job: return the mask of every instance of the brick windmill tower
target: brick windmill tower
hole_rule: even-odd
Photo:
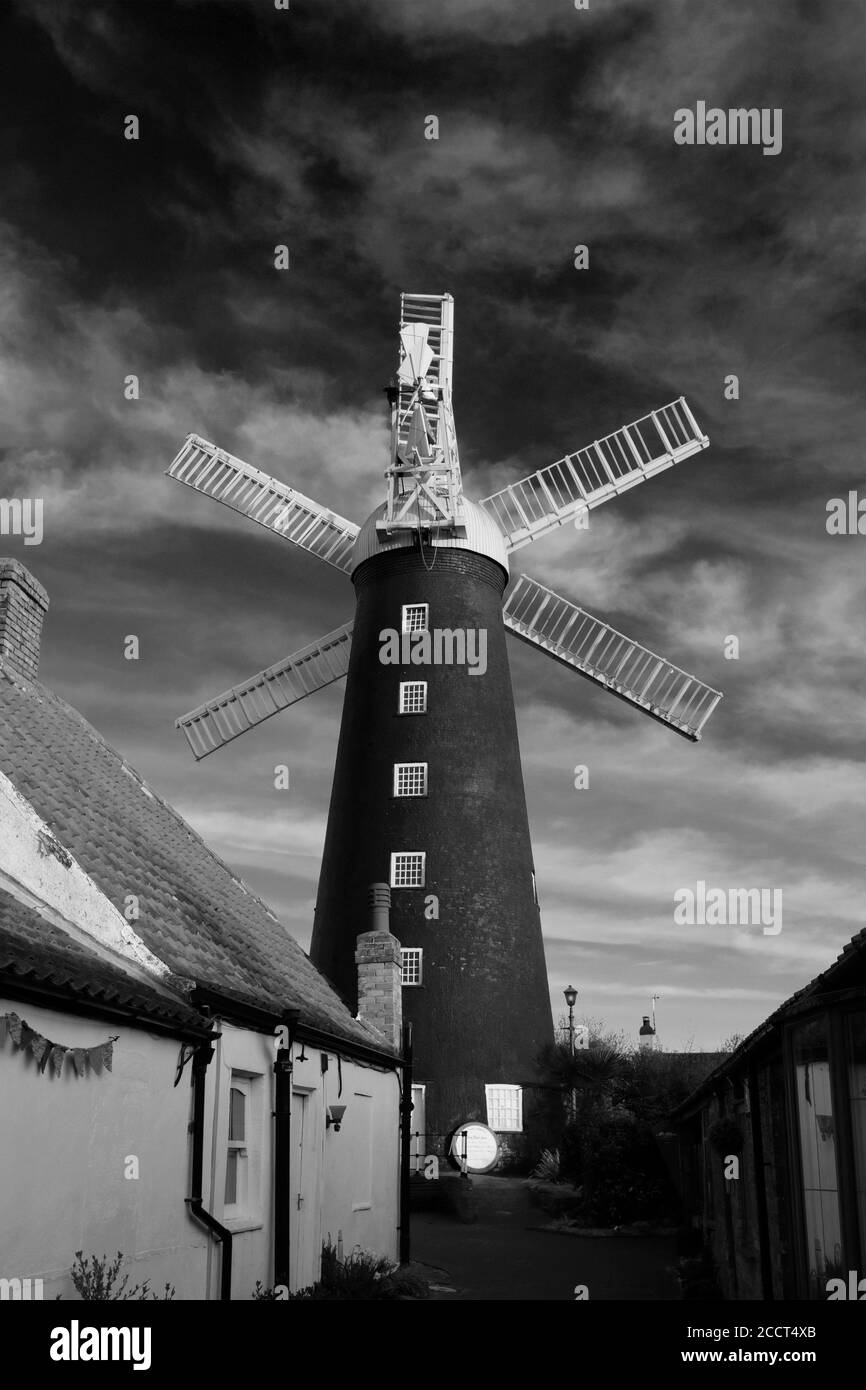
[[[361,528],[195,435],[188,437],[167,474],[267,527],[350,575],[357,595],[354,620],[179,719],[195,756],[200,759],[265,719],[344,675],[348,676],[310,955],[350,1002],[354,1002],[356,936],[366,929],[367,886],[378,881],[391,884],[391,929],[403,947],[403,1009],[414,1030],[416,1079],[423,1090],[425,1149],[441,1151],[454,1131],[470,1120],[486,1122],[515,1149],[538,1113],[536,1058],[552,1035],[551,1015],[505,630],[695,741],[721,695],[524,574],[508,589],[512,552],[707,446],[708,442],[682,398],[475,504],[464,496],[451,401],[453,310],[451,295],[402,295],[397,376],[390,390],[391,444],[385,499]]]

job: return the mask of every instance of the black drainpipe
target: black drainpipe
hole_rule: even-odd
[[[290,1287],[291,1171],[291,1116],[293,1059],[292,1052],[295,1031],[299,1018],[299,1010],[289,1010],[284,1016],[288,1044],[287,1048],[279,1048],[274,1066],[275,1079],[274,1106],[275,1126],[274,1139],[274,1286]]]
[[[403,1067],[402,1072],[402,1095],[400,1111],[401,1146],[400,1185],[400,1203],[399,1218],[400,1222],[399,1259],[401,1264],[407,1264],[410,1259],[410,1238],[411,1124],[413,1108],[412,1096],[413,1063],[412,1040],[412,1024],[403,1024],[402,1037]]]
[[[193,1140],[191,1184],[193,1193],[185,1200],[191,1215],[216,1236],[222,1243],[220,1301],[231,1301],[232,1247],[232,1233],[203,1207],[202,1188],[204,1138],[204,1116],[206,1071],[214,1052],[213,1044],[203,1042],[195,1051],[192,1061],[193,1111]]]

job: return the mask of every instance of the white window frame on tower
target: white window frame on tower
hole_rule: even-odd
[[[425,797],[428,793],[428,764],[424,762],[414,762],[410,763],[395,763],[393,773],[393,796],[397,798],[418,797]]]
[[[423,948],[401,948],[401,983],[403,987],[421,987],[423,980]]]
[[[520,1085],[504,1084],[485,1084],[487,1123],[490,1129],[498,1133],[523,1132],[523,1089]]]
[[[427,681],[402,681],[399,685],[399,700],[398,713],[402,715],[411,714],[427,714]]]
[[[395,888],[421,888],[425,887],[426,871],[426,851],[401,851],[391,853],[390,880],[390,887]],[[410,862],[417,869],[418,877],[412,881],[401,881],[403,876],[398,872],[401,868],[405,869]]]
[[[427,631],[429,623],[429,604],[425,603],[418,604],[403,604],[401,614],[401,633],[405,634],[420,631]]]

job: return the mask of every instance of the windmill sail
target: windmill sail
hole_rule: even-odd
[[[504,622],[514,635],[549,654],[694,742],[700,739],[702,729],[721,698],[721,694],[526,575],[520,575],[504,606]]]
[[[359,529],[356,525],[291,488],[196,435],[190,434],[167,471],[167,475],[239,512],[345,572],[350,572],[353,547]]]
[[[272,716],[309,695],[346,675],[348,669],[353,623],[350,622],[178,719],[175,727],[182,729],[197,761]]]
[[[506,538],[508,549],[514,551],[574,518],[577,513],[593,508],[707,447],[709,442],[697,423],[683,396],[667,405],[482,500],[480,505],[493,516]]]

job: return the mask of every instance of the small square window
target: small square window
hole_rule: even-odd
[[[486,1085],[487,1124],[495,1132],[523,1132],[522,1104],[522,1088],[518,1085]]]
[[[392,852],[391,859],[391,887],[425,887],[425,870],[426,852]]]
[[[401,629],[402,633],[410,633],[418,631],[426,631],[428,627],[428,618],[429,604],[402,605],[402,620]]]
[[[422,982],[422,964],[423,950],[419,948],[402,948],[401,953],[401,985],[406,986],[420,986]]]
[[[427,763],[398,763],[394,765],[393,792],[394,797],[415,797],[427,795]]]
[[[427,713],[427,681],[420,682],[401,682],[399,688],[399,714],[406,714]]]

